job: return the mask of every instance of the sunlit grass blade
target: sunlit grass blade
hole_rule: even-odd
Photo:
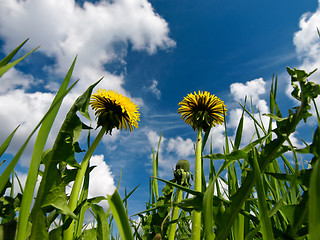
[[[10,61],[22,47],[29,39],[28,38],[25,40],[17,47],[10,53],[0,61],[0,67],[2,67],[9,63]]]
[[[50,107],[53,110],[49,112],[48,117],[43,121],[38,134],[36,140],[34,147],[30,165],[25,187],[24,194],[22,199],[20,212],[19,215],[18,227],[17,240],[24,240],[26,236],[25,235],[27,228],[27,224],[29,220],[30,208],[33,197],[34,190],[37,179],[39,167],[41,159],[45,144],[54,121],[59,109],[62,102],[62,97],[67,91],[67,90],[75,64],[76,57],[68,71],[66,76],[60,87]]]
[[[236,133],[234,146],[233,150],[238,150],[240,146],[242,136],[244,120],[244,112],[245,112],[243,108],[242,114],[237,128],[237,129]],[[245,102],[244,107],[246,104]],[[246,102],[246,99],[245,100]]]
[[[115,190],[114,194],[109,196],[108,197],[108,203],[117,226],[119,232],[121,237],[121,239],[132,240],[133,240],[132,230],[131,229],[125,209],[123,205],[123,203],[117,190]]]
[[[27,40],[24,41],[24,42],[13,51],[6,57],[0,62],[0,77],[5,73],[11,68],[13,67],[29,55],[38,49],[40,47],[37,47],[23,56],[18,59],[14,61],[9,63],[9,62],[12,58],[17,52],[24,44]]]
[[[313,167],[313,171],[311,175],[311,180],[309,192],[309,228],[310,238],[311,240],[315,240],[319,238],[320,220],[320,208],[319,204],[320,200],[320,160],[318,159],[314,165]]]
[[[256,181],[256,188],[258,200],[259,214],[261,215],[259,216],[261,224],[262,232],[263,239],[269,240],[273,240],[274,239],[273,235],[273,231],[270,219],[268,213],[269,212],[267,203],[266,199],[265,190],[263,182],[263,180],[258,162],[258,154],[256,149],[254,149],[252,158],[253,162],[253,168],[254,174]]]
[[[91,209],[92,209],[95,214],[95,217],[97,221],[97,230],[96,228],[97,239],[105,240],[109,240],[109,232],[106,230],[109,230],[105,227],[108,226],[107,216],[103,208],[100,206],[96,204],[90,204]]]
[[[158,176],[158,169],[159,153],[162,136],[162,132],[161,134],[158,142],[157,150],[156,155],[153,149],[153,176],[156,177]],[[158,183],[156,178],[153,178],[152,181],[152,191],[155,195],[155,198],[158,199],[159,197]]]
[[[1,157],[8,147],[13,137],[13,136],[19,127],[18,125],[12,132],[1,145],[0,148],[0,157]]]
[[[264,133],[264,134],[268,134],[267,133],[264,128],[257,120],[252,113],[247,110],[246,107],[239,103],[239,104],[243,109],[251,118],[254,122]]]
[[[34,133],[35,133],[42,123],[48,116],[54,108],[57,103],[53,106],[52,106],[40,121],[30,134],[26,140],[18,151],[12,159],[6,168],[2,173],[0,176],[0,192],[2,191],[7,181],[9,180],[10,176],[21,156],[26,147]],[[61,101],[66,94],[71,90],[74,85],[68,89],[68,90],[60,99]]]
[[[215,181],[212,181],[204,194],[203,200],[203,204],[204,228],[205,235],[207,240],[213,240],[215,239],[215,235],[213,229],[214,224],[213,213],[213,205],[214,187]]]
[[[81,165],[77,173],[71,192],[69,200],[68,205],[71,211],[74,211],[77,207],[78,200],[85,174],[89,164],[90,159],[99,143],[106,132],[107,126],[103,125],[98,134],[87,151],[85,155],[82,160]],[[88,87],[86,91],[77,99],[73,107],[75,111],[79,111],[86,115],[89,103],[89,100],[93,89],[102,79],[100,80]],[[64,232],[64,239],[68,240],[69,239],[73,239],[73,233],[74,226],[73,221],[68,228]],[[76,116],[75,112],[71,115],[74,117]]]
[[[80,195],[79,202],[82,202],[86,200],[88,196],[89,188],[89,181],[90,167],[88,167],[85,174],[83,186]],[[75,231],[75,237],[78,238],[81,236],[82,229],[85,215],[86,209],[87,208],[82,207],[78,216],[78,221],[76,222]]]
[[[174,208],[173,206],[171,221],[175,221],[169,227],[168,236],[168,240],[174,240],[175,238],[176,229],[177,225],[177,221],[179,216],[179,209],[176,205]],[[180,203],[182,199],[182,194],[183,192],[181,190],[177,189],[175,194],[175,201],[176,203]]]

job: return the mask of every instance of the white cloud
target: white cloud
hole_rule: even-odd
[[[4,49],[8,53],[29,36],[29,42],[22,48],[28,50],[40,45],[38,51],[53,59],[55,66],[41,66],[47,73],[57,76],[64,76],[76,55],[78,55],[73,77],[81,79],[72,91],[72,96],[67,96],[63,110],[64,114],[75,99],[91,84],[104,76],[98,87],[102,88],[113,89],[129,97],[130,93],[123,88],[124,76],[111,74],[104,69],[104,64],[118,61],[125,65],[125,57],[129,47],[138,51],[146,51],[151,55],[159,49],[166,49],[175,46],[175,42],[169,37],[169,30],[167,22],[157,14],[150,3],[146,0],[127,0],[101,1],[96,3],[84,2],[83,8],[76,4],[74,0],[27,0],[23,1],[15,0],[0,0],[0,35],[4,42]],[[50,105],[53,94],[49,93],[30,93],[25,91],[33,87],[37,87],[40,82],[43,86],[43,81],[13,69],[7,73],[0,80],[2,87],[0,91],[1,105],[0,123],[7,128],[0,130],[0,136],[4,138],[19,124],[24,123],[17,133],[19,140],[14,143],[21,142],[26,139],[27,135],[41,118]],[[45,88],[56,92],[58,84],[52,81],[46,83]],[[141,107],[144,102],[138,98],[132,100]],[[62,117],[58,117],[58,122],[62,122]]]
[[[0,91],[0,95],[6,94],[18,88],[23,89],[30,89],[34,83],[34,79],[32,75],[26,74],[23,73],[13,68],[4,75],[2,77],[0,80],[1,86]]]
[[[150,144],[155,151],[157,150],[160,138],[160,135],[156,134],[158,133],[154,131],[149,129],[146,129],[145,133],[147,137]],[[162,146],[163,148],[163,142],[167,139],[162,136],[161,138],[160,151],[161,151]]]
[[[161,98],[161,91],[157,88],[158,82],[157,80],[153,80],[151,86],[143,88],[145,89],[145,90],[150,92],[155,95],[156,98],[159,99]]]
[[[98,196],[102,196],[106,197],[108,195],[112,195],[116,188],[114,184],[114,181],[112,173],[109,166],[105,163],[103,155],[93,155],[90,161],[90,166],[97,166],[91,171],[90,176],[89,187],[88,198],[96,197]],[[107,201],[102,201],[101,204],[106,210],[108,207]]]
[[[189,138],[188,137],[185,141],[182,137],[178,136],[175,138],[170,138],[167,145],[167,151],[168,153],[172,152],[176,153],[177,156],[182,158],[187,157],[193,154],[194,154],[194,145],[193,141]]]
[[[11,144],[9,146],[7,153],[11,153],[15,154],[25,141],[29,135],[47,111],[54,97],[53,93],[34,92],[36,93],[27,93],[21,89],[15,89],[4,95],[0,95],[0,106],[2,110],[0,113],[0,124],[3,126],[7,126],[0,129],[0,135],[4,140],[19,124],[20,126],[15,134]],[[77,96],[73,94],[69,94],[64,99],[57,117],[54,123],[45,148],[51,148],[54,142],[57,133],[61,127],[61,123],[67,112]],[[20,162],[23,166],[28,166],[30,161],[34,143],[35,141],[35,137],[33,137],[28,144],[26,149]]]
[[[45,1],[39,0],[13,1],[0,0],[1,5],[0,14],[0,35],[4,38],[7,51],[17,46],[24,39],[30,36],[32,40],[27,47],[32,48],[36,45],[42,46],[39,50],[49,56],[56,58],[56,64],[52,70],[56,72],[64,73],[75,56],[79,54],[77,66],[74,75],[84,80],[83,84],[87,86],[89,81],[93,82],[104,76],[108,77],[104,87],[112,87],[119,91],[123,90],[121,86],[121,78],[108,80],[111,76],[103,69],[103,64],[117,60],[123,60],[130,42],[133,49],[146,51],[151,54],[156,52],[158,48],[163,49],[175,46],[175,42],[168,37],[169,31],[167,22],[157,14],[147,0],[129,0],[103,1],[96,3],[84,2],[83,7],[78,6],[74,0],[51,0]]]
[[[248,103],[250,103],[252,98],[253,105],[261,110],[260,111],[264,112],[267,110],[266,101],[261,99],[260,100],[260,95],[262,95],[266,93],[266,89],[265,87],[266,83],[262,78],[258,78],[250,81],[247,81],[245,84],[241,83],[234,83],[230,85],[230,91],[236,101],[244,102],[243,101],[247,95],[247,97]]]
[[[266,83],[263,78],[260,78],[245,82],[245,84],[241,83],[234,83],[230,85],[230,93],[232,94],[234,99],[244,105],[245,96],[247,96],[247,109],[251,107],[251,99],[254,107],[259,110],[262,116],[261,118],[263,123],[265,127],[268,127],[269,121],[269,117],[263,116],[264,113],[269,113],[269,108],[267,102],[263,98],[266,91]],[[244,117],[243,130],[241,141],[241,144],[245,145],[249,143],[256,132],[253,121],[249,115],[245,113]],[[228,111],[228,118],[229,120],[227,125],[228,129],[236,130],[238,126],[243,110],[242,108],[235,108]],[[255,113],[254,116],[260,123],[260,117],[258,113]],[[235,132],[231,139],[234,139],[236,132]],[[257,136],[253,137],[256,138]],[[219,137],[222,138],[222,136]]]
[[[317,28],[319,28],[320,14],[320,10],[318,6],[317,12],[311,13],[306,13],[301,17],[299,25],[300,30],[294,34],[294,37],[293,41],[299,58],[303,61],[302,65],[307,71],[311,71],[318,67],[315,66],[320,64],[320,59],[319,61],[320,53],[320,41],[319,36],[317,32]]]

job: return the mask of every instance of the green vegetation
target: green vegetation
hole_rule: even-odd
[[[120,128],[128,126],[131,132],[137,125],[139,115],[136,108],[132,108],[132,118],[120,111],[121,116],[116,115],[118,111],[102,111],[100,122],[101,130],[91,145],[89,140],[86,153],[80,164],[76,161],[75,154],[83,151],[78,143],[79,135],[86,131],[90,140],[90,127],[84,124],[77,115],[78,112],[90,120],[88,112],[93,90],[99,81],[89,87],[75,102],[66,116],[52,148],[48,150],[43,150],[52,125],[63,99],[77,82],[68,87],[76,60],[75,58],[48,111],[41,120],[7,166],[1,166],[0,187],[0,239],[65,239],[139,239],[143,240],[162,239],[232,239],[237,240],[248,239],[317,239],[320,225],[320,165],[319,161],[320,153],[320,116],[317,110],[318,128],[309,134],[313,136],[312,143],[300,149],[294,147],[289,138],[295,131],[298,124],[312,115],[310,111],[312,103],[317,108],[315,100],[320,93],[320,85],[307,80],[312,75],[303,70],[287,68],[293,88],[292,96],[300,103],[291,109],[286,117],[281,113],[276,101],[277,93],[277,79],[273,80],[270,92],[269,104],[270,109],[268,126],[263,125],[261,114],[257,114],[242,105],[243,112],[238,125],[234,142],[229,139],[225,121],[225,144],[223,153],[202,154],[206,146],[211,146],[208,138],[212,125],[210,116],[203,112],[192,119],[196,132],[196,154],[197,170],[194,176],[197,182],[197,187],[194,191],[191,187],[194,171],[186,160],[180,160],[177,164],[171,181],[158,178],[158,157],[161,138],[157,150],[153,152],[153,178],[149,179],[150,196],[146,204],[146,210],[128,218],[127,211],[127,200],[136,188],[121,199],[117,189],[112,196],[101,196],[89,199],[88,194],[91,168],[89,162],[97,145],[105,133],[111,132],[113,127]],[[25,187],[20,186],[22,192],[13,197],[14,180],[16,176],[14,170],[30,139],[38,131]],[[253,140],[246,146],[242,147],[241,143],[245,113],[252,118],[256,131]],[[12,62],[10,62],[26,41],[0,62],[0,76],[32,52]],[[18,128],[18,127],[0,144],[0,158],[5,152]],[[313,157],[307,168],[299,168],[298,154]],[[95,220],[91,229],[84,223],[84,213],[89,210],[93,213]],[[107,200],[110,207],[106,212],[99,204],[101,200]],[[39,174],[41,178],[40,186],[35,195],[35,185]],[[70,196],[66,192],[66,186],[73,182],[73,188]],[[219,169],[215,168],[215,160],[224,160]],[[166,184],[160,193],[157,181],[161,181]],[[209,161],[209,169],[203,169],[203,161]],[[220,107],[225,115],[223,102]],[[119,110],[121,105],[121,100],[120,105],[112,107]],[[110,106],[116,102],[106,101]],[[40,171],[40,165],[44,165],[44,170]],[[96,102],[96,108],[100,108],[100,104]],[[127,110],[131,107],[128,103]]]

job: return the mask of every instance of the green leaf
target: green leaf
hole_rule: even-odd
[[[19,127],[20,126],[16,127],[12,133],[7,137],[5,141],[1,144],[0,149],[0,158],[6,150],[10,143],[13,137],[13,136]]]
[[[54,229],[49,232],[49,240],[62,240],[62,233],[63,229],[62,227],[58,227]]]
[[[203,195],[198,195],[192,198],[187,198],[182,200],[178,205],[178,207],[186,211],[190,211],[189,212],[194,210],[198,212],[202,211],[204,210],[203,205]]]
[[[243,109],[242,114],[242,115],[239,122],[236,133],[235,139],[234,150],[238,150],[240,146],[241,140],[243,129],[244,113],[245,112]]]
[[[307,187],[309,187],[310,179],[312,170],[310,169],[304,169],[300,171],[299,171],[297,176],[297,178],[295,174],[286,174],[270,172],[265,172],[265,174],[269,175],[279,180],[292,182],[292,183],[294,182],[298,184],[303,185]]]
[[[0,62],[0,77],[11,68],[13,67],[29,55],[38,49],[39,47],[36,48],[26,54],[18,59],[14,61],[9,63],[9,62],[16,53],[24,44],[27,40],[24,41],[24,42],[13,51],[6,57]]]
[[[75,218],[77,217],[71,210],[68,205],[65,190],[65,183],[63,179],[68,178],[62,174],[74,173],[72,172],[66,172],[65,164],[68,163],[73,166],[78,166],[75,159],[75,150],[74,143],[76,143],[82,130],[82,123],[76,113],[82,109],[86,109],[86,107],[81,104],[89,104],[88,100],[90,97],[93,89],[99,81],[98,82],[90,86],[75,102],[67,114],[55,141],[52,150],[46,155],[48,159],[44,161],[46,163],[44,172],[37,195],[35,204],[32,213],[34,219],[38,219],[34,215],[43,214],[42,211],[46,212],[50,211],[52,207],[60,210],[62,214]],[[60,170],[56,169],[59,164]],[[35,222],[33,226],[38,226]]]
[[[318,161],[313,165],[313,170],[311,175],[311,179],[309,193],[309,228],[310,240],[314,240],[318,239],[319,235],[320,223],[320,208],[319,204],[320,200],[320,161]]]
[[[0,61],[0,67],[2,67],[8,64],[10,61],[16,54],[21,48],[28,40],[27,38],[26,40],[13,50],[13,51]]]
[[[109,237],[109,233],[107,230],[106,226],[108,226],[107,216],[102,207],[96,204],[91,204],[90,206],[95,215],[95,217],[97,221],[97,227],[96,229],[97,239],[102,240],[106,240],[110,239]]]
[[[51,106],[47,112],[37,125],[30,134],[26,140],[16,154],[10,162],[9,164],[0,176],[0,192],[2,191],[6,183],[9,179],[11,174],[14,169],[15,166],[19,160],[27,145],[29,141],[33,135],[41,125],[43,122],[49,115],[54,109],[59,102],[56,102],[55,104]],[[74,86],[72,86],[58,99],[61,100],[68,94],[68,93],[72,88]]]
[[[157,180],[164,182],[171,186],[175,187],[186,192],[196,196],[203,196],[203,193],[196,191],[195,191],[191,189],[180,185],[173,182],[158,178],[155,179],[159,179]]]
[[[88,229],[83,231],[83,233],[81,237],[81,240],[97,240],[97,233],[96,229],[92,228],[93,229]]]
[[[213,231],[214,224],[213,215],[213,205],[214,187],[215,181],[212,181],[204,194],[203,201],[203,206],[204,224],[204,228],[206,239],[210,239],[211,240],[215,239],[215,235]]]
[[[253,167],[256,182],[256,186],[258,201],[258,206],[260,217],[260,221],[262,229],[262,233],[263,239],[269,240],[273,240],[274,239],[273,235],[273,231],[270,219],[268,214],[269,212],[268,206],[267,204],[265,190],[261,173],[258,161],[258,154],[256,149],[254,149],[252,153],[252,158],[254,166]]]
[[[75,58],[64,79],[51,105],[53,107],[56,103],[58,104],[48,118],[42,125],[37,136],[32,156],[25,189],[20,211],[21,217],[18,222],[20,231],[18,233],[17,239],[22,240],[24,237],[24,233],[27,229],[27,222],[29,217],[31,202],[33,198],[34,190],[38,175],[38,172],[45,144],[52,126],[61,104],[60,96],[62,96],[69,91],[68,87],[76,61],[76,58]],[[52,198],[56,200],[55,207],[57,207],[68,215],[75,217],[66,205],[62,204],[62,200],[64,197],[66,202],[66,196],[63,196],[64,192],[64,186],[57,177],[59,174],[57,168],[48,161],[49,165],[43,174],[41,182],[44,182],[39,188],[34,206],[32,210],[33,219],[39,222],[39,225],[35,222],[33,222],[32,231],[43,232],[47,231],[40,228],[42,220],[44,214],[41,209],[41,202],[47,202],[43,205],[46,207],[55,205],[53,204],[49,205],[47,198],[45,201],[46,195],[42,193],[45,192],[45,185],[47,178],[48,172],[50,172],[50,177],[54,177],[49,182],[53,187],[53,196]],[[31,239],[38,239],[42,236],[31,234]],[[52,150],[49,156],[53,156],[54,151]],[[69,89],[73,87],[77,82],[74,82]],[[34,216],[39,214],[40,216]],[[60,192],[63,191],[63,194]]]
[[[241,186],[235,194],[231,196],[231,202],[230,206],[227,207],[224,214],[225,219],[226,219],[222,229],[221,228],[217,236],[217,239],[227,239],[228,236],[230,232],[231,226],[232,226],[242,207],[247,198],[252,191],[252,188],[254,184],[254,175],[252,171],[249,171],[243,182]]]
[[[131,240],[129,239],[133,240],[133,237],[131,228],[129,222],[128,217],[124,208],[123,203],[117,190],[115,190],[114,194],[108,196],[108,201],[112,214],[114,218],[119,232],[122,239]]]

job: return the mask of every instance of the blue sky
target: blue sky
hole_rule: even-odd
[[[131,214],[144,210],[144,201],[148,201],[148,184],[151,173],[151,150],[157,146],[159,135],[163,133],[159,166],[161,178],[172,179],[171,170],[179,159],[184,158],[193,163],[193,143],[195,135],[191,127],[186,125],[177,113],[178,103],[191,91],[206,90],[215,94],[224,101],[228,108],[227,121],[231,140],[238,122],[241,111],[237,102],[242,102],[245,95],[252,99],[256,110],[268,112],[267,98],[273,73],[279,77],[279,104],[284,113],[295,104],[288,96],[290,92],[285,66],[301,68],[311,71],[320,65],[320,44],[316,29],[320,23],[319,1],[313,0],[256,1],[186,0],[115,0],[111,1],[37,0],[0,0],[0,57],[4,56],[26,38],[31,38],[24,48],[27,52],[40,44],[39,50],[1,78],[0,101],[0,125],[0,139],[4,139],[18,124],[22,124],[8,153],[14,153],[47,109],[59,84],[62,80],[74,57],[78,56],[73,78],[81,80],[73,92],[66,98],[47,146],[51,146],[64,115],[75,99],[92,83],[105,76],[100,88],[114,89],[130,97],[139,105],[141,113],[140,127],[131,133],[114,131],[113,136],[105,136],[94,158],[99,170],[92,179],[91,196],[112,193],[122,171],[121,194],[126,186],[128,191],[141,184],[129,203]],[[298,137],[308,138],[315,127],[315,120],[311,118],[307,125],[299,126],[297,134],[291,138],[297,146],[302,145]],[[214,152],[222,151],[223,126],[212,129]],[[21,160],[17,170],[24,180],[32,149],[31,145]],[[246,117],[243,145],[252,138],[252,122]]]

